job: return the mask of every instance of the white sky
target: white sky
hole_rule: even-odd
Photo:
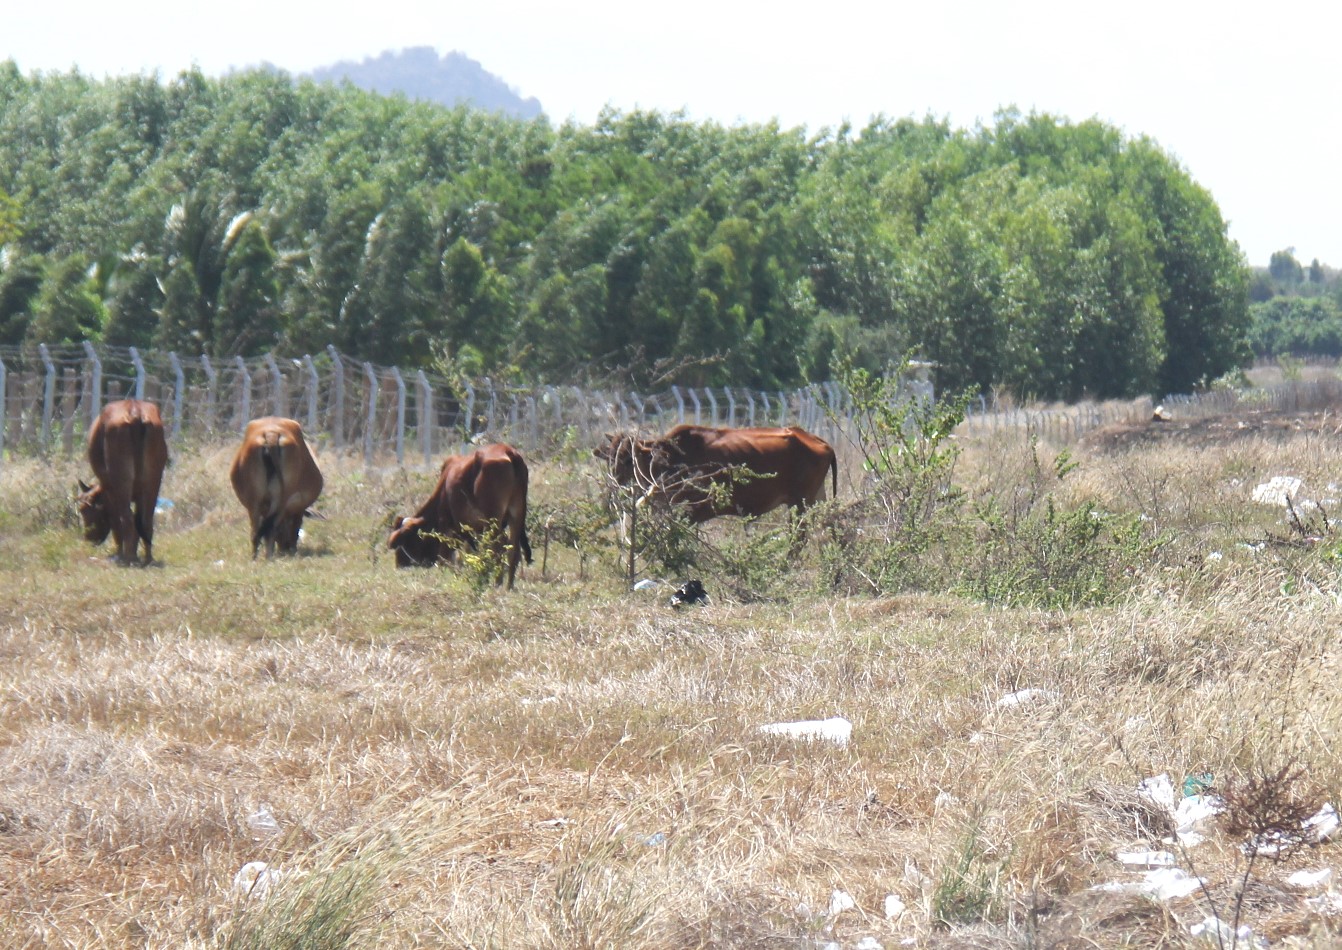
[[[54,0],[13,5],[0,23],[0,59],[13,58],[24,73],[74,68],[93,76],[156,72],[168,79],[194,64],[209,75],[266,61],[292,72],[412,46],[461,51],[525,96],[536,96],[554,121],[592,122],[602,107],[686,110],[691,119],[806,126],[812,133],[847,119],[859,130],[872,115],[938,117],[966,129],[1008,104],[1079,120],[1096,116],[1132,135],[1149,135],[1175,156],[1214,197],[1250,264],[1265,265],[1272,251],[1294,246],[1298,259],[1342,267],[1342,182],[1338,181],[1342,74],[1334,51],[1342,35],[1342,3],[1308,0],[1278,6],[1177,0],[1083,3],[1072,0],[963,0],[957,3],[832,0],[803,4],[694,0],[652,4],[628,0],[472,0],[245,0],[199,5],[179,0]]]

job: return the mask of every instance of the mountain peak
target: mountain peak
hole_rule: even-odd
[[[382,53],[358,62],[348,60],[315,69],[306,76],[317,82],[336,82],[347,80],[356,87],[385,95],[400,93],[410,98],[438,103],[449,107],[464,105],[525,119],[535,118],[543,112],[540,102],[534,97],[524,98],[501,79],[483,68],[480,63],[455,50],[440,57],[434,47],[420,46]]]

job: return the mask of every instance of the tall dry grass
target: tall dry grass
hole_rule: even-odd
[[[1115,860],[1117,850],[1164,848],[1170,819],[1135,791],[1144,776],[1211,773],[1219,784],[1293,764],[1304,772],[1299,793],[1337,802],[1342,772],[1333,739],[1342,725],[1336,537],[1301,538],[1279,511],[1250,502],[1251,487],[1274,474],[1297,474],[1325,502],[1342,459],[1328,438],[1306,435],[1201,448],[1079,453],[1080,468],[1056,487],[1061,498],[1137,515],[1170,538],[1114,604],[1083,610],[1004,609],[944,593],[848,598],[816,593],[816,549],[808,548],[789,599],[738,603],[705,576],[712,605],[673,612],[661,594],[625,594],[617,567],[558,545],[508,593],[477,589],[449,571],[397,572],[384,548],[388,520],[430,490],[430,474],[365,471],[324,458],[328,489],[296,559],[252,562],[244,513],[226,488],[226,448],[180,454],[163,488],[173,513],[159,522],[158,568],[115,569],[80,540],[66,499],[79,467],[6,460],[0,486],[0,945],[8,947],[820,947],[874,938],[885,946],[1191,946],[1189,927],[1247,891],[1245,922],[1275,941],[1323,948],[1338,937],[1334,906],[1283,882],[1297,868],[1342,867],[1331,843],[1246,871],[1239,840],[1220,830],[1178,859],[1207,889],[1166,903],[1091,888],[1136,877]],[[957,474],[969,490],[1007,492],[1027,482],[1028,458],[1020,444],[968,443]],[[570,464],[536,464],[532,495],[553,506],[589,497],[588,473]],[[842,715],[854,724],[847,747],[760,734],[759,724]],[[249,861],[264,861],[281,875],[266,896],[236,892],[233,877]],[[1004,707],[1001,698],[1028,688],[1034,700]],[[908,909],[887,919],[890,894]]]

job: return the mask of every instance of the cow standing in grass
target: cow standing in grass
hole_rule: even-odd
[[[437,485],[426,503],[411,517],[396,517],[387,546],[395,552],[397,567],[424,566],[451,562],[460,548],[476,549],[480,538],[489,537],[501,565],[506,554],[508,586],[512,590],[519,560],[524,556],[528,565],[533,561],[526,529],[528,467],[522,455],[509,445],[497,444],[483,447],[467,455],[450,457],[444,462]],[[503,572],[501,566],[495,583],[502,583]]]
[[[277,547],[281,554],[296,554],[303,517],[314,515],[310,508],[320,495],[324,484],[322,475],[305,441],[300,424],[294,420],[280,417],[265,417],[249,421],[230,470],[230,479],[236,495],[248,512],[251,526],[252,557],[256,557],[261,544],[265,544],[267,558],[272,557]]]
[[[111,533],[117,550],[114,556],[123,564],[138,564],[138,547],[143,542],[144,564],[151,564],[155,508],[168,456],[167,444],[160,413],[156,405],[147,401],[129,399],[107,403],[90,429],[88,443],[88,459],[97,481],[92,487],[80,481],[76,500],[87,540],[100,545]]]
[[[833,489],[837,494],[837,460],[832,446],[799,427],[731,429],[679,424],[660,438],[643,440],[627,435],[614,435],[593,454],[607,462],[617,483],[627,486],[633,484],[644,490],[644,499],[662,498],[686,511],[691,522],[697,524],[721,515],[757,517],[783,505],[789,506],[799,515],[824,497],[827,474],[832,476]]]

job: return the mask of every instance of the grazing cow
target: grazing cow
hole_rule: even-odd
[[[396,517],[387,547],[395,551],[397,567],[424,566],[451,561],[462,545],[475,550],[478,538],[492,526],[498,531],[495,553],[501,558],[506,549],[508,561],[508,588],[512,590],[519,559],[524,556],[529,565],[533,561],[526,529],[528,467],[522,455],[510,446],[498,444],[480,448],[467,455],[449,457],[443,464],[437,485],[427,502],[412,517]],[[503,582],[501,565],[496,583]]]
[[[760,516],[784,504],[801,513],[824,496],[826,473],[832,473],[834,490],[837,494],[837,460],[831,445],[798,427],[730,429],[678,424],[661,438],[644,440],[625,435],[612,435],[608,443],[597,448],[593,454],[607,462],[616,480],[623,485],[634,483],[646,489],[645,499],[664,493],[668,502],[685,507],[692,523],[702,523],[720,515]]]
[[[296,554],[300,529],[305,516],[313,516],[310,507],[320,495],[324,484],[322,475],[305,441],[300,424],[294,420],[280,417],[265,417],[249,421],[231,467],[230,479],[236,495],[250,516],[253,559],[261,544],[265,543],[267,559],[272,557],[277,546],[281,554]]]
[[[84,526],[85,539],[100,545],[111,532],[117,549],[116,558],[123,564],[137,563],[137,547],[143,541],[145,565],[153,561],[152,548],[154,514],[168,453],[162,420],[157,406],[147,401],[129,399],[107,403],[90,429],[88,441],[88,459],[96,479],[94,487],[80,482],[76,501]]]

